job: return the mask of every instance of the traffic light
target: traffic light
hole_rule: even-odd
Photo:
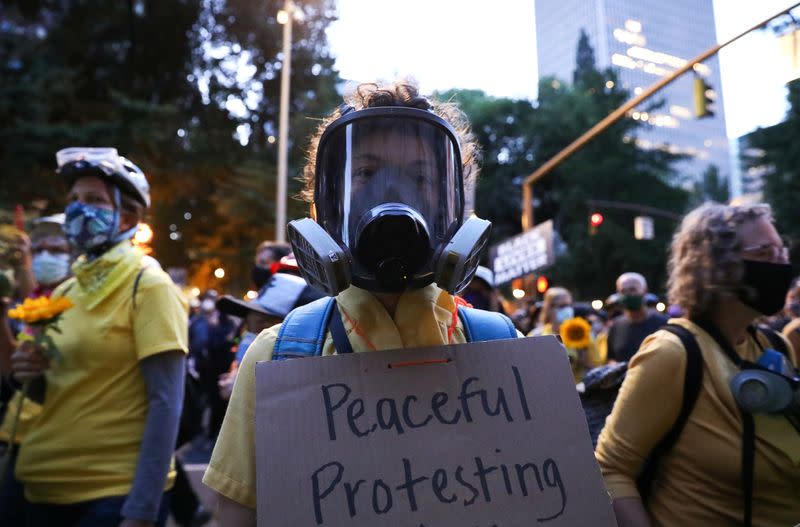
[[[703,118],[714,117],[714,112],[710,106],[714,103],[715,93],[711,86],[705,82],[705,80],[699,77],[695,77],[693,86],[694,88],[694,103],[695,117],[699,119]]]
[[[597,233],[599,226],[603,223],[604,219],[603,215],[599,212],[595,212],[590,215],[589,222],[589,231],[590,235],[594,235]]]
[[[548,290],[549,284],[548,280],[544,275],[540,275],[536,281],[536,289],[538,293],[543,294]]]

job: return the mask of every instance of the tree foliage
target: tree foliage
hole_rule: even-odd
[[[0,187],[0,208],[36,202],[48,212],[63,209],[63,187],[54,181],[54,152],[69,145],[113,146],[142,167],[151,182],[154,206],[149,219],[155,229],[154,254],[166,266],[189,266],[192,273],[215,264],[231,270],[248,270],[254,245],[274,234],[274,198],[282,40],[282,26],[275,21],[282,0],[133,0],[129,2],[41,0],[20,2],[0,0],[0,166],[5,184]],[[305,139],[320,117],[335,105],[338,77],[326,44],[325,29],[335,16],[332,0],[295,1],[303,16],[294,25],[290,112],[290,177],[299,174],[304,160]],[[229,272],[240,288],[246,286],[248,273]],[[289,208],[290,217],[305,214],[304,206],[294,201]],[[290,193],[300,188],[292,181]]]
[[[760,128],[750,134],[750,146],[762,151],[764,155],[757,158],[745,159],[745,164],[751,166],[769,167],[764,176],[764,198],[772,207],[779,232],[788,236],[793,241],[792,260],[796,262],[800,254],[800,224],[798,220],[797,207],[800,202],[800,81],[796,80],[788,84],[788,95],[789,109],[785,118],[782,122],[767,128]]]
[[[598,208],[606,219],[595,236],[589,236],[588,219],[593,210],[589,200],[606,200],[654,207],[677,213],[685,211],[689,194],[678,186],[678,177],[670,167],[676,156],[657,150],[644,150],[636,146],[634,139],[641,122],[623,118],[533,186],[535,219],[537,223],[551,219],[568,249],[546,273],[552,284],[560,284],[572,289],[581,298],[605,297],[612,289],[617,276],[626,271],[638,271],[646,276],[653,290],[660,291],[664,287],[667,246],[675,227],[674,221],[655,217],[656,239],[647,241],[633,239],[633,212]],[[578,65],[571,84],[556,78],[541,79],[537,103],[491,98],[480,92],[455,92],[444,94],[457,100],[468,114],[483,148],[483,166],[476,199],[477,214],[493,222],[493,243],[520,231],[522,179],[627,100],[630,94],[621,88],[613,70],[598,71],[588,39],[583,33],[577,48]]]

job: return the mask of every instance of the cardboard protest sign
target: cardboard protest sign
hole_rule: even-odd
[[[261,363],[257,365],[256,444],[257,465],[258,523],[262,526],[306,526],[509,527],[542,524],[557,526],[616,526],[616,522],[597,465],[566,354],[553,336],[410,350],[360,353],[331,357]]]

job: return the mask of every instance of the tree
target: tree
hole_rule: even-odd
[[[4,180],[16,183],[0,187],[0,209],[37,202],[49,213],[63,208],[63,189],[54,183],[54,151],[69,145],[113,145],[143,168],[150,181],[155,204],[148,220],[154,224],[154,253],[163,265],[205,269],[212,263],[231,269],[248,270],[256,243],[273,236],[276,151],[277,122],[281,60],[281,28],[274,16],[284,3],[278,0],[133,0],[126,2],[38,0],[30,2],[0,1],[0,146],[0,167]],[[298,175],[304,160],[305,139],[319,117],[335,105],[337,80],[324,31],[334,16],[332,0],[295,1],[304,15],[303,23],[296,23],[293,50],[289,175]],[[249,273],[228,272],[236,287],[246,287]],[[289,207],[289,216],[305,214],[304,206],[296,202]]]
[[[706,201],[713,201],[719,203],[726,203],[730,198],[730,192],[728,186],[728,182],[720,176],[718,167],[715,165],[710,165],[704,172],[700,180],[694,183],[691,195],[691,202],[692,206],[697,206]]]
[[[626,270],[636,270],[645,275],[655,290],[660,290],[665,282],[666,248],[676,224],[668,220],[656,219],[656,239],[651,241],[635,240],[633,236],[633,213],[626,211],[602,210],[605,220],[595,237],[588,235],[589,199],[610,200],[650,206],[682,213],[687,205],[687,192],[678,187],[679,178],[670,165],[677,157],[659,150],[642,150],[634,142],[637,128],[646,125],[632,119],[622,119],[533,186],[536,222],[551,219],[568,249],[548,272],[551,282],[569,287],[581,298],[605,297],[612,289],[617,276]],[[553,77],[540,81],[538,104],[488,97],[476,91],[446,93],[459,102],[469,117],[483,149],[484,157],[476,204],[477,214],[493,222],[493,243],[520,231],[521,202],[520,185],[523,178],[628,99],[629,94],[619,86],[613,70],[597,71],[588,37],[583,32],[577,49],[578,63],[571,85]]]
[[[789,109],[784,120],[778,124],[765,128],[760,128],[750,134],[749,138],[750,146],[764,153],[756,158],[744,158],[745,167],[767,167],[764,177],[764,198],[771,205],[779,232],[789,237],[793,241],[792,261],[796,261],[800,254],[800,225],[797,220],[797,205],[800,201],[800,81],[795,80],[787,84]]]
[[[494,243],[519,232],[521,209],[520,178],[527,174],[535,154],[537,137],[529,132],[534,129],[535,110],[530,101],[491,97],[478,90],[451,90],[437,95],[442,100],[452,100],[458,103],[470,119],[474,133],[482,149],[481,170],[477,181],[475,211],[479,217],[489,219],[493,224],[491,238]]]

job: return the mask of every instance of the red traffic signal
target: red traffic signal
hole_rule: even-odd
[[[598,212],[594,212],[590,217],[590,225],[595,228],[600,226],[603,222],[604,218],[602,214]]]
[[[549,286],[549,282],[545,276],[542,275],[537,278],[536,283],[536,289],[538,293],[543,294],[548,290]]]

